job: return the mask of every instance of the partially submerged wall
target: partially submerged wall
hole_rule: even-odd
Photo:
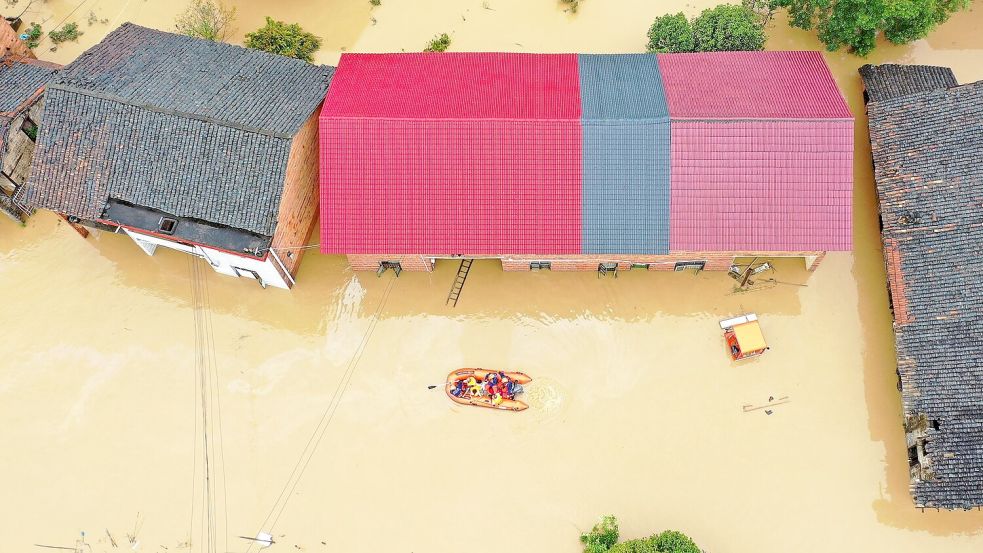
[[[0,57],[9,54],[35,58],[35,55],[19,37],[18,33],[14,30],[6,20],[0,18]]]

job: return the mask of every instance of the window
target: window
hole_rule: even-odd
[[[26,117],[21,125],[21,129],[28,137],[32,142],[36,141],[37,137],[37,133],[38,127],[36,123],[28,117]]]
[[[682,271],[690,269],[694,269],[700,271],[704,269],[706,261],[684,261],[676,262],[674,266],[674,271]]]
[[[598,278],[605,276],[609,273],[613,273],[616,279],[617,277],[618,263],[614,262],[609,262],[605,263],[599,263],[597,270],[598,274]]]
[[[169,235],[173,235],[177,224],[177,220],[173,218],[166,217],[162,217],[159,222],[159,231],[163,234]]]
[[[631,265],[631,269],[639,269],[648,270],[650,266],[650,264],[646,263],[634,263]]]
[[[257,272],[251,270],[233,266],[232,268],[237,277],[242,277],[251,278],[256,280],[264,288],[266,288],[266,284]]]
[[[398,277],[402,270],[400,261],[382,261],[379,265],[377,272],[377,276],[381,277],[384,272],[389,269],[392,269],[396,275]]]
[[[551,262],[547,261],[534,261],[530,263],[530,270],[551,270]]]

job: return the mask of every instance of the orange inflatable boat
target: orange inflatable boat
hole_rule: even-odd
[[[457,382],[466,380],[473,377],[480,385],[489,374],[500,372],[473,368],[463,368],[452,372],[448,376],[444,391],[452,401],[464,405],[471,405],[509,411],[523,411],[529,407],[526,403],[513,399],[504,399],[498,404],[493,403],[492,398],[486,395],[480,395],[466,394],[460,397],[452,394]],[[523,385],[531,382],[532,378],[521,372],[504,372],[513,382]]]

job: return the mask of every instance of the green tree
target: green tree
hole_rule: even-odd
[[[701,553],[700,549],[691,538],[681,532],[670,530],[666,530],[659,534],[651,537],[650,539],[659,553]]]
[[[591,531],[581,534],[580,540],[584,545],[584,553],[603,553],[607,551],[616,544],[619,536],[619,528],[615,517],[611,515],[603,517],[600,522],[594,525]]]
[[[746,7],[737,5],[723,4],[711,9],[704,10],[692,23],[696,51],[741,51],[762,50],[765,42],[765,35],[763,27],[755,13]]]
[[[770,0],[774,7],[785,7],[789,14],[789,21],[792,26],[808,30],[815,29],[820,39],[831,52],[845,46],[858,55],[865,56],[876,47],[876,39],[881,32],[890,41],[897,44],[904,44],[924,37],[939,24],[945,22],[952,14],[969,6],[971,0]]]
[[[193,0],[186,9],[175,19],[175,28],[178,33],[190,36],[213,41],[223,41],[235,17],[235,8],[226,8],[221,1],[213,0]]]
[[[680,12],[672,15],[667,14],[656,19],[650,28],[647,35],[649,39],[646,50],[650,53],[679,52],[692,52],[695,48],[695,43],[692,26],[684,14]]]
[[[321,47],[321,38],[303,30],[298,24],[289,24],[266,17],[266,25],[259,29],[246,35],[245,46],[279,55],[303,60],[309,62],[313,61],[312,54]]]

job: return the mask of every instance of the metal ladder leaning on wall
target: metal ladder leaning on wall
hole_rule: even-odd
[[[460,265],[456,276],[446,301],[445,305],[452,303],[451,307],[456,307],[462,290],[470,270],[472,264],[474,260],[472,259],[463,259]]]

